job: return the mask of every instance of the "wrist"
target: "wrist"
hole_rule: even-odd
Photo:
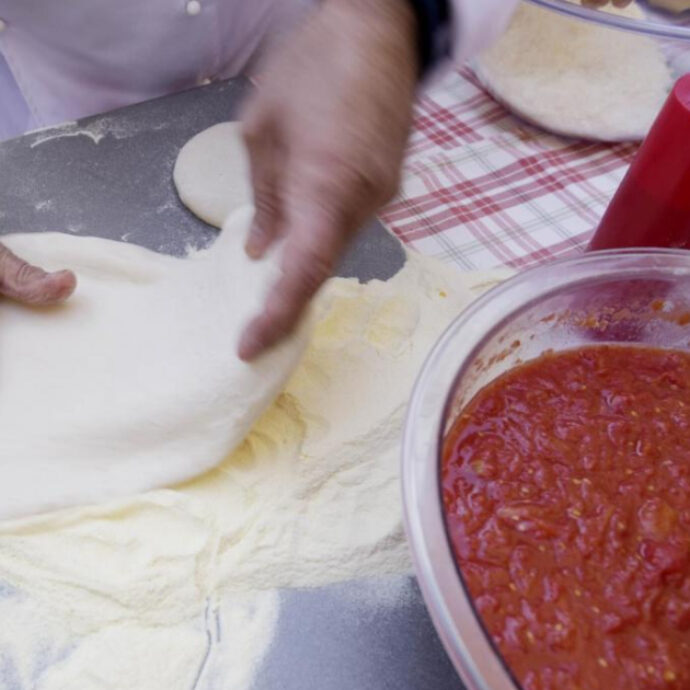
[[[405,58],[405,62],[417,67],[419,72],[419,53],[418,49],[419,35],[418,20],[413,6],[410,0],[323,0],[322,8],[328,11],[331,21],[341,27],[348,27],[356,32],[361,39],[377,35],[390,49],[394,49]]]
[[[363,25],[378,24],[385,24],[390,29],[405,33],[414,41],[417,28],[417,19],[412,2],[408,0],[325,0],[322,5],[332,7],[357,17]]]

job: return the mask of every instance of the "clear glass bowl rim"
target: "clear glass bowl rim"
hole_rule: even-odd
[[[666,38],[683,39],[690,39],[690,26],[668,23],[653,18],[643,19],[636,19],[615,14],[591,7],[587,7],[564,0],[525,0],[531,3],[573,17],[613,28]]]

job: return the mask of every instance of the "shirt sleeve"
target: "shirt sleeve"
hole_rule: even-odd
[[[506,27],[518,3],[518,0],[447,0],[451,2],[452,26],[452,56],[455,63],[460,63],[474,56],[488,46]]]
[[[1,51],[0,54],[0,109],[0,141],[14,137],[24,133],[32,125],[32,121],[28,106]]]

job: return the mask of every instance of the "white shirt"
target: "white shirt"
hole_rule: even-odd
[[[268,39],[291,27],[316,0],[69,0],[0,0],[0,139],[19,134],[27,129],[50,125],[142,101],[204,83],[211,79],[225,79],[249,70]],[[504,27],[516,0],[454,0],[454,56],[459,62],[480,49]]]

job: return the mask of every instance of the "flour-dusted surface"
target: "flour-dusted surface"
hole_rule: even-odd
[[[259,309],[279,273],[276,251],[260,261],[251,261],[242,248],[254,210],[249,206],[232,215],[219,239],[207,253],[185,260],[165,256],[127,244],[62,234],[16,235],[4,239],[16,253],[48,269],[67,266],[77,272],[78,288],[67,304],[51,309],[29,309],[9,300],[0,301],[0,358],[4,365],[0,403],[0,519],[78,504],[104,500],[185,480],[211,468],[243,440],[251,425],[278,393],[303,352],[308,335],[304,327],[249,365],[239,359],[235,350],[244,327]]]
[[[29,133],[17,139],[0,142],[0,233],[19,232],[66,232],[79,235],[92,235],[132,243],[171,255],[184,256],[189,250],[207,247],[216,239],[217,231],[201,222],[185,209],[177,197],[172,178],[173,167],[181,147],[199,131],[229,119],[236,119],[243,99],[251,87],[246,79],[236,79],[173,95],[99,115]]]
[[[523,3],[518,9],[508,30],[498,42],[475,61],[475,72],[484,86],[499,101],[530,122],[557,134],[604,141],[635,141],[644,137],[663,103],[672,83],[672,75],[661,50],[652,39],[631,33],[613,30],[570,18],[549,10]],[[643,16],[639,7],[631,6],[613,11],[635,17]]]
[[[421,597],[416,581],[412,575],[399,575],[353,581],[317,589],[282,590],[280,597],[280,614],[273,641],[257,672],[251,690],[409,690],[465,690],[440,644]]]
[[[277,587],[313,586],[373,575],[404,573],[411,567],[403,534],[398,481],[398,455],[403,413],[416,374],[432,342],[472,297],[471,286],[485,281],[461,275],[435,261],[411,255],[404,269],[391,280],[362,285],[351,279],[334,279],[320,299],[315,335],[302,363],[274,405],[259,420],[244,443],[217,468],[184,486],[152,492],[131,500],[0,524],[0,580],[6,583],[2,635],[18,652],[13,660],[18,678],[40,678],[40,688],[66,687],[88,669],[94,669],[92,688],[100,687],[99,669],[106,671],[113,689],[187,690],[190,678],[203,678],[199,688],[245,689],[270,646],[279,610],[271,592]],[[31,611],[40,612],[40,637],[32,620]],[[211,679],[222,677],[238,679],[213,686]],[[228,658],[226,650],[248,650]],[[147,646],[147,635],[157,639]]]
[[[30,133],[20,138],[0,143],[0,235],[17,232],[66,232],[77,235],[90,235],[132,243],[163,253],[181,257],[208,246],[217,239],[217,230],[203,222],[184,207],[175,189],[172,172],[181,149],[200,132],[238,117],[242,102],[251,88],[246,79],[234,79],[128,107],[106,114]],[[389,278],[401,267],[404,255],[398,241],[373,220],[364,227],[336,271],[339,276],[355,276],[362,280]]]

